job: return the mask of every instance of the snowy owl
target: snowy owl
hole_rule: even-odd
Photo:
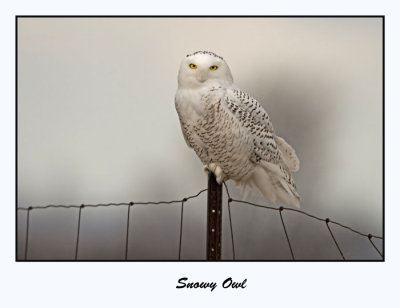
[[[294,150],[283,138],[276,136],[268,115],[257,100],[247,94],[234,85],[232,75],[228,66],[224,59],[212,52],[206,51],[198,51],[185,57],[181,63],[178,75],[178,87],[175,98],[175,104],[184,137],[188,146],[194,150],[204,165],[205,169],[215,174],[218,183],[231,179],[241,186],[244,194],[251,188],[256,187],[269,202],[275,203],[277,198],[286,204],[299,207],[300,199],[290,171],[299,170],[299,161]]]

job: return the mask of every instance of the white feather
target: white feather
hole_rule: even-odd
[[[290,172],[299,170],[299,161],[293,148],[283,139],[276,136],[268,115],[259,102],[233,84],[233,78],[227,63],[219,56],[211,52],[203,51],[188,55],[181,63],[178,78],[178,89],[175,99],[175,103],[184,136],[189,147],[193,148],[205,166],[215,166],[211,170],[218,170],[219,179],[232,179],[242,187],[243,194],[245,198],[250,188],[257,188],[269,202],[275,203],[278,199],[288,205],[299,206],[300,201]]]
[[[289,167],[290,171],[296,172],[298,171],[300,167],[300,163],[295,151],[283,138],[276,136],[275,135],[275,140],[281,154],[281,156],[286,165]]]

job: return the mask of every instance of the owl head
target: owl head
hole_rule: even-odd
[[[219,85],[227,87],[233,84],[233,77],[227,64],[222,57],[219,56],[212,52],[206,51],[198,51],[188,55],[182,60],[178,76],[178,86],[181,88],[192,88],[194,89],[206,86]]]

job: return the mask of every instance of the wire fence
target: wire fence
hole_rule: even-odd
[[[86,208],[106,207],[117,206],[115,207],[126,206],[127,210],[125,244],[125,250],[124,259],[128,261],[129,239],[130,228],[132,223],[131,207],[138,205],[155,205],[180,204],[179,249],[176,259],[181,261],[183,224],[183,216],[184,206],[187,201],[191,199],[195,199],[209,189],[203,189],[196,194],[179,200],[150,202],[127,202],[117,203],[95,204],[67,205],[52,205],[40,206],[18,207],[18,211],[27,211],[26,220],[24,260],[30,260],[28,255],[30,238],[30,213],[37,210],[53,208],[78,209],[77,218],[77,230],[76,232],[74,260],[79,260],[79,244],[80,236],[82,211]],[[380,251],[372,239],[383,241],[383,237],[376,235],[363,233],[329,218],[321,218],[298,209],[285,207],[276,207],[258,204],[241,200],[233,199],[230,194],[226,183],[224,182],[228,198],[227,202],[228,210],[229,226],[233,260],[237,260],[236,256],[234,234],[234,229],[232,223],[231,205],[235,203],[248,205],[279,212],[280,219],[282,227],[290,252],[292,260],[296,260],[291,241],[287,231],[283,213],[286,211],[291,211],[299,213],[321,222],[325,225],[335,246],[340,254],[342,260],[347,260],[330,226],[332,224],[348,230],[352,232],[368,239],[372,247],[383,261],[384,259],[383,252]]]

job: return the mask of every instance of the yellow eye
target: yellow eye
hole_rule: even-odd
[[[211,70],[215,70],[219,67],[214,65],[212,67],[211,65],[209,69]]]
[[[196,69],[197,67],[197,65],[191,63],[190,65],[189,63],[189,67],[192,69]]]

